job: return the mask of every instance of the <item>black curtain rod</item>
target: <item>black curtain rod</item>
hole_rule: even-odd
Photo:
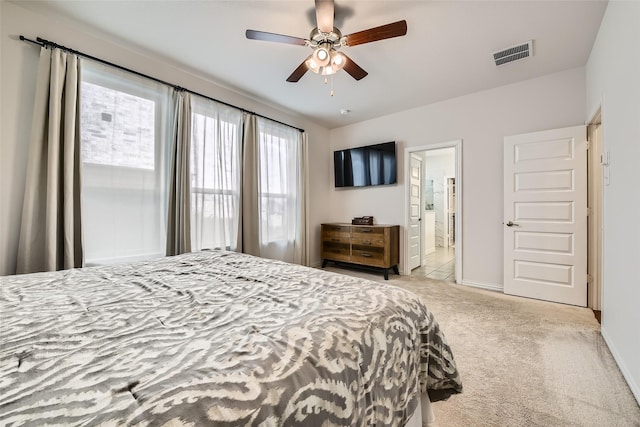
[[[245,113],[252,114],[259,117],[290,127],[304,133],[304,129],[298,128],[285,123],[225,102],[179,86],[165,81],[119,65],[93,56],[67,47],[45,39],[37,37],[35,41],[20,35],[20,40],[38,45],[42,47],[57,48],[88,59],[131,73],[174,88],[179,91],[185,91],[207,99],[239,110]]]

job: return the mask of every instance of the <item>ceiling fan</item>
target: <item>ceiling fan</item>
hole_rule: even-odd
[[[315,0],[315,10],[317,27],[312,30],[308,39],[267,32],[251,30],[246,30],[246,38],[251,39],[312,47],[313,51],[293,72],[287,79],[288,82],[298,82],[303,75],[309,70],[325,76],[334,74],[342,68],[355,79],[360,80],[369,74],[359,66],[339,49],[344,46],[349,47],[405,35],[407,31],[407,25],[405,20],[395,22],[343,36],[339,29],[334,27],[334,0]]]

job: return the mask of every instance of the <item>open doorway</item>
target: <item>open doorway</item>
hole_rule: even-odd
[[[407,220],[406,259],[405,270],[413,276],[461,283],[462,279],[461,250],[461,197],[461,140],[430,146],[408,148],[405,158],[407,166]]]

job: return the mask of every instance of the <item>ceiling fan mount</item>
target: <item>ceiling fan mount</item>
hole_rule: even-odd
[[[311,32],[309,38],[309,46],[316,47],[322,44],[330,44],[334,48],[338,48],[343,45],[344,39],[340,30],[334,27],[332,31],[328,33],[322,33],[316,26]]]
[[[349,47],[405,35],[407,31],[407,25],[405,20],[395,22],[343,36],[340,30],[334,26],[334,14],[335,6],[333,0],[315,0],[315,6],[317,27],[311,31],[308,39],[274,33],[252,30],[247,30],[245,36],[249,39],[276,42],[311,47],[313,51],[294,71],[287,79],[288,82],[297,82],[309,70],[322,75],[333,75],[342,68],[355,79],[360,80],[369,74],[350,58],[338,50],[342,47]]]

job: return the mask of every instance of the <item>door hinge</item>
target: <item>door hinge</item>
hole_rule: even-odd
[[[588,274],[587,277],[587,284],[592,284],[593,282],[593,276],[590,274]]]
[[[591,144],[589,140],[587,140],[586,143],[586,149],[589,150],[591,149]]]
[[[587,216],[591,216],[592,214],[592,208],[588,207],[586,210],[587,212]]]

